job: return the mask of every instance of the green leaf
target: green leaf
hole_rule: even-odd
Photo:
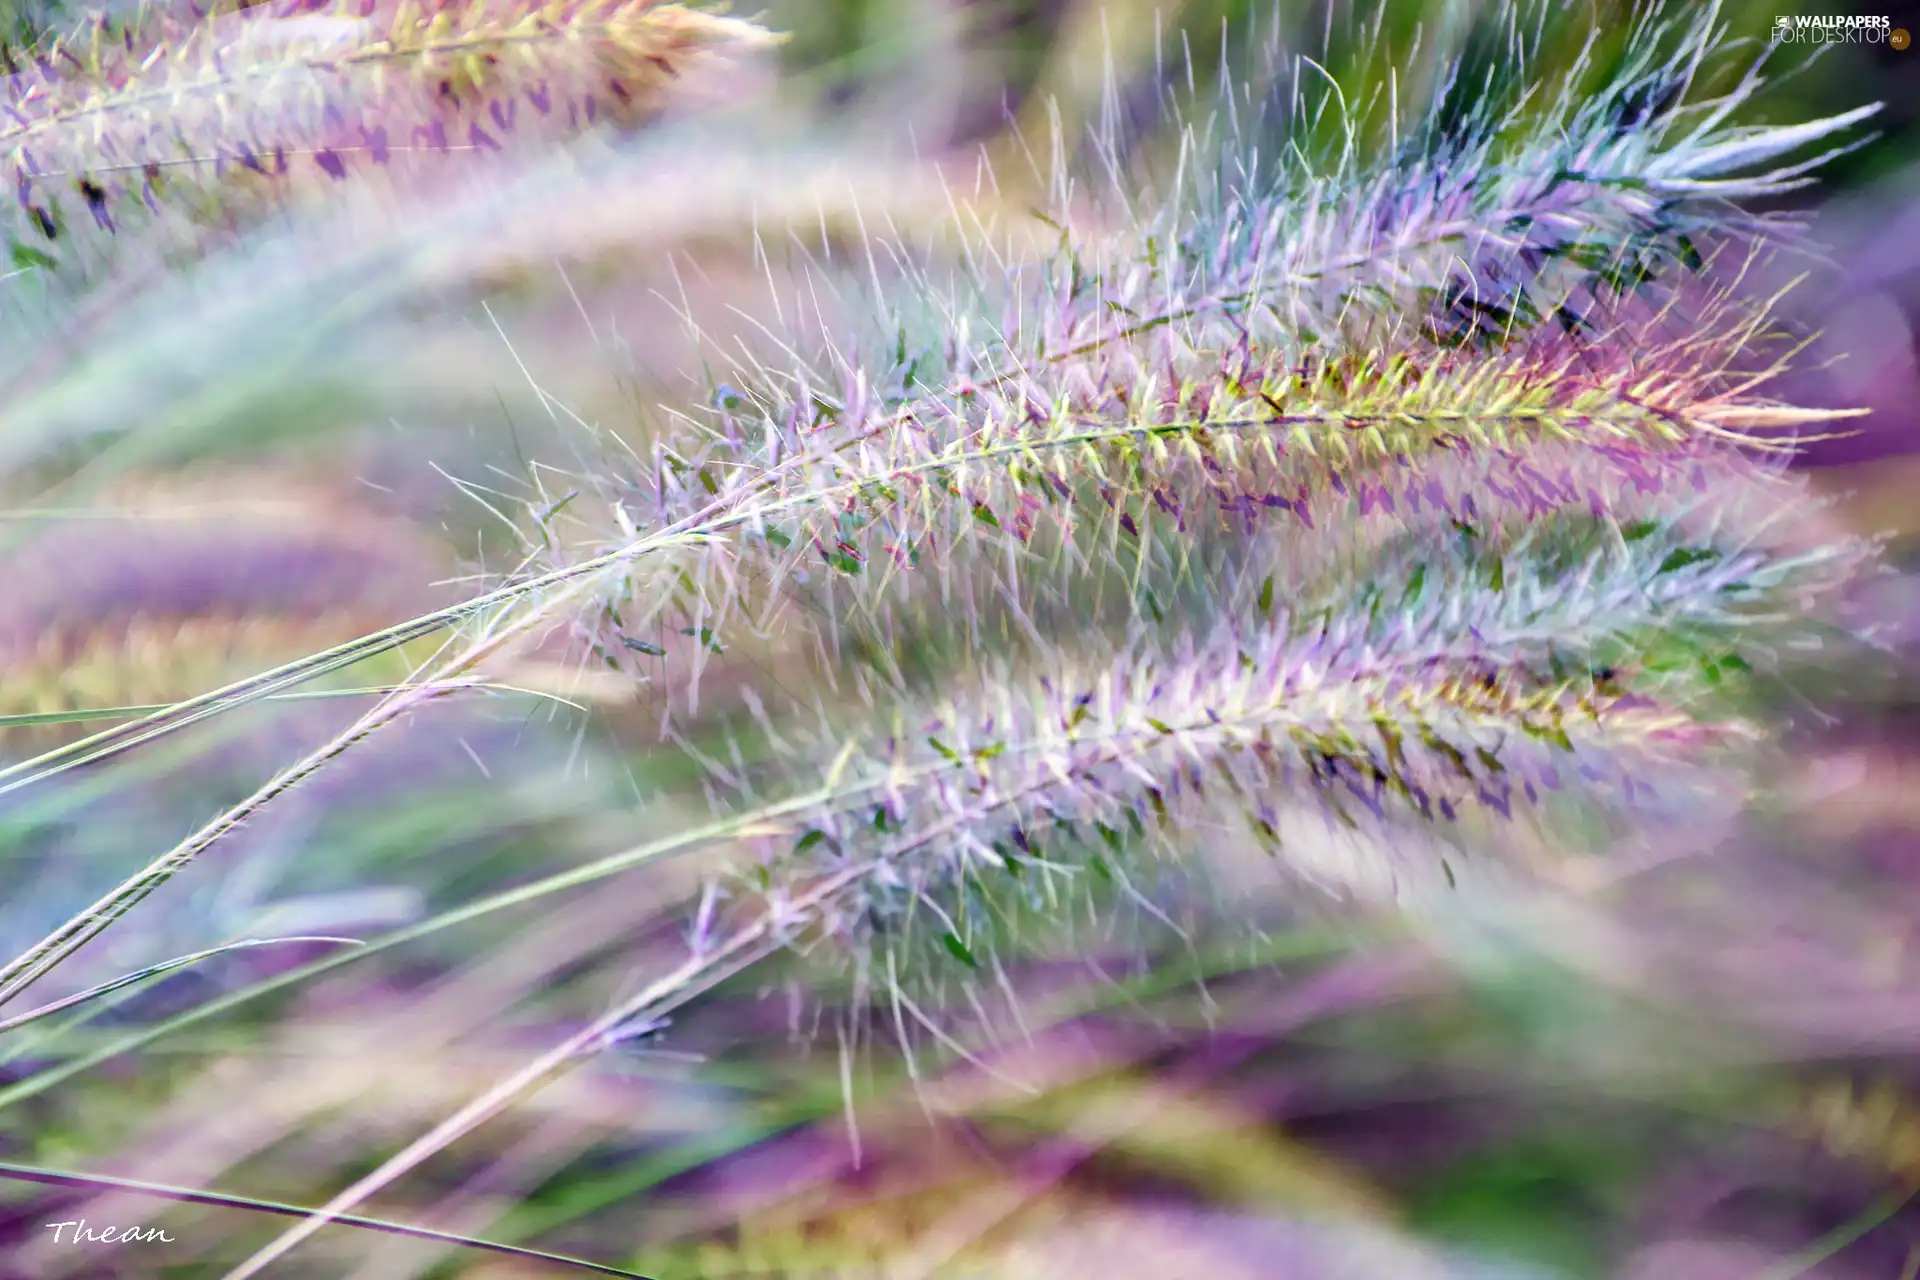
[[[1522,728],[1529,736],[1546,742],[1570,753],[1573,749],[1570,738],[1562,725],[1551,723],[1543,723],[1527,720],[1522,722]]]
[[[942,934],[943,943],[949,953],[969,968],[977,971],[981,967],[974,954],[964,941],[951,931]]]
[[[665,650],[658,646],[629,637],[621,636],[621,642],[624,647],[630,650],[651,656],[664,656]]]
[[[10,241],[10,261],[16,269],[24,270],[36,267],[50,269],[58,267],[59,263],[56,258],[30,245],[17,241]]]
[[[1268,575],[1264,580],[1260,589],[1257,605],[1258,609],[1263,615],[1271,612],[1274,596],[1274,581],[1272,576]]]
[[[958,764],[963,760],[960,755],[937,738],[929,736],[927,741],[931,747],[951,762]]]
[[[793,852],[797,854],[803,853],[821,843],[827,838],[825,833],[817,829],[810,829],[796,841]]]
[[[973,514],[978,521],[990,527],[997,529],[1001,527],[997,517],[985,503],[976,503],[973,508]]]
[[[1671,573],[1695,564],[1719,559],[1719,552],[1709,548],[1690,548],[1682,547],[1671,551],[1662,562],[1657,572],[1661,574]]]

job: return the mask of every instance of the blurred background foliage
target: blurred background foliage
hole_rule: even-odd
[[[375,1216],[601,1259],[662,1277],[864,1274],[860,1260],[922,1250],[899,1274],[1176,1276],[1912,1277],[1920,1263],[1920,1216],[1900,1198],[1920,1171],[1911,989],[1887,983],[1824,1009],[1825,1092],[1807,1100],[1792,1035],[1702,1027],[1579,973],[1489,961],[1438,970],[1395,942],[1362,949],[1303,927],[1257,958],[1236,941],[1073,1001],[1033,996],[1038,1039],[985,1070],[916,1083],[882,1055],[849,1067],[827,1039],[795,1038],[782,988],[726,990],[663,1036],[610,1051],[378,1200]],[[543,464],[583,474],[623,447],[621,422],[676,385],[669,257],[698,263],[701,312],[718,323],[758,270],[744,232],[778,222],[781,192],[816,177],[788,212],[804,223],[834,179],[873,181],[869,210],[924,210],[891,161],[841,173],[862,137],[968,176],[977,145],[997,157],[1014,205],[1020,146],[1044,146],[1051,102],[1069,124],[1097,119],[1112,67],[1118,98],[1148,115],[1183,32],[1202,80],[1256,39],[1319,52],[1330,78],[1357,101],[1393,66],[1412,81],[1474,44],[1497,67],[1502,7],[1470,0],[1326,6],[1269,0],[788,0],[754,16],[790,37],[777,53],[797,125],[738,173],[690,158],[651,189],[659,224],[620,227],[653,297],[618,275],[624,331],[607,328],[593,280],[526,285],[543,246],[469,226],[374,228],[340,248],[337,271],[277,292],[275,245],[71,320],[53,308],[11,316],[17,334],[48,322],[98,362],[46,385],[27,345],[2,353],[8,566],[0,592],[6,714],[163,703],[430,609],[520,549],[489,507],[528,500]],[[656,914],[687,882],[678,870],[569,891],[256,1001],[95,1065],[117,1038],[367,936],[592,859],[703,816],[660,799],[646,707],[610,733],[556,702],[508,696],[404,723],[244,829],[44,989],[50,997],[237,937],[310,939],[230,953],[0,1040],[0,1160],[313,1205],[622,993],[675,942]],[[1833,235],[1833,268],[1788,317],[1857,347],[1852,368],[1804,375],[1801,400],[1876,407],[1859,441],[1823,447],[1843,523],[1913,532],[1920,317],[1920,47],[1835,46],[1761,97],[1763,119],[1792,122],[1884,101],[1879,139],[1835,161],[1794,203]],[[110,771],[0,799],[0,949],[13,953],[342,721],[331,701],[233,716]],[[1911,732],[1878,684],[1807,749],[1802,785],[1823,801],[1752,838],[1756,878],[1795,931],[1897,973],[1919,904]],[[241,1258],[279,1227],[266,1213],[108,1188],[10,1183],[0,1190],[0,1275],[202,1277]],[[338,1226],[279,1275],[559,1275],[549,1264]],[[453,272],[395,300],[389,243],[427,232],[502,255],[498,274]],[[51,1248],[43,1223],[159,1223],[189,1246],[95,1251]],[[1625,34],[1626,7],[1596,2],[1557,10],[1543,63]],[[20,45],[81,15],[9,0],[0,21]],[[1723,6],[1731,37],[1763,41],[1789,0]],[[65,722],[7,729],[10,759],[77,735]],[[592,175],[548,194],[547,229],[579,212]],[[1785,983],[1781,1020],[1821,1011],[1821,991]],[[1862,8],[1920,34],[1920,10]],[[1677,871],[1658,892],[1713,894]],[[855,141],[816,158],[799,137]]]

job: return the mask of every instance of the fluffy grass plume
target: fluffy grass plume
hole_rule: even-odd
[[[3,135],[23,222],[49,241],[68,220],[73,192],[92,221],[111,231],[120,202],[149,200],[184,167],[285,175],[296,165],[344,180],[349,162],[385,165],[396,152],[498,151],[507,143],[587,129],[602,119],[631,123],[657,107],[662,87],[720,46],[764,40],[758,27],[662,0],[628,0],[551,6],[368,4],[332,7],[301,2],[178,15],[160,9],[120,24],[102,17],[30,54],[8,87],[10,121]]]
[[[43,1094],[102,1062],[276,991],[683,853],[666,909],[602,894],[606,935],[567,942],[638,957],[644,971],[409,1141],[388,1134],[331,1199],[226,1273],[260,1275],[325,1228],[369,1224],[370,1206],[555,1075],[623,1047],[680,1052],[673,1020],[781,990],[796,1054],[828,1029],[857,1153],[856,1056],[891,1038],[906,1072],[1031,1044],[1109,990],[1165,967],[1230,988],[1306,921],[1353,946],[1379,928],[1469,962],[1524,933],[1523,960],[1612,981],[1631,971],[1632,929],[1589,890],[1728,835],[1786,754],[1808,678],[1871,653],[1879,636],[1856,602],[1879,548],[1840,531],[1785,462],[1849,413],[1788,404],[1771,392],[1801,346],[1745,283],[1758,263],[1797,248],[1795,223],[1759,211],[1861,139],[1871,106],[1815,120],[1755,125],[1776,51],[1730,39],[1717,10],[1649,8],[1553,57],[1568,27],[1546,3],[1501,6],[1433,76],[1398,78],[1382,19],[1360,34],[1364,86],[1257,37],[1210,90],[1194,44],[1169,41],[1137,87],[1114,75],[1092,128],[942,161],[949,199],[936,229],[867,218],[859,201],[749,246],[772,312],[718,341],[681,305],[704,372],[570,460],[463,488],[519,537],[520,560],[472,591],[395,525],[325,510],[221,533],[187,530],[71,555],[23,540],[19,593],[0,610],[15,703],[57,722],[73,703],[134,703],[126,723],[0,770],[0,792],[115,763],[132,748],[373,657],[408,661],[352,722],[183,834],[91,905],[0,966],[0,1033],[18,1034],[120,989],[110,982],[37,1007],[21,997],[106,930],[127,930],[203,858],[403,722],[418,725],[557,656],[595,678],[648,839],[528,877],[72,1055],[0,1091],[0,1107]],[[653,121],[682,76],[772,39],[750,21],[654,0],[419,7],[372,3],[106,18],[34,50],[9,89],[15,267],[44,284],[81,234],[118,236],[180,195],[199,230],[253,244],[261,195],[320,203],[398,157],[450,167],[516,148],[649,170],[617,135]],[[1768,1111],[1839,1145],[1870,1146],[1848,1105]],[[189,690],[154,625],[219,663]],[[97,678],[81,664],[106,626],[128,661]],[[255,640],[268,673],[222,685]],[[438,576],[431,599],[369,585]],[[542,189],[538,167],[502,172],[509,189]],[[523,363],[557,436],[579,443]]]
[[[655,443],[653,464],[614,492],[631,539],[603,555],[661,547],[623,570],[583,632],[596,659],[652,684],[696,721],[700,673],[734,646],[797,654],[798,669],[875,707],[879,747],[793,735],[763,687],[749,699],[759,742],[866,777],[860,806],[817,821],[778,862],[792,887],[761,877],[762,928],[813,933],[830,884],[857,903],[824,924],[864,948],[895,918],[921,917],[969,969],[996,895],[1050,902],[1062,883],[1089,884],[1115,834],[1189,790],[1272,833],[1275,796],[1323,794],[1333,822],[1445,820],[1470,801],[1502,815],[1567,772],[1590,801],[1610,778],[1575,747],[1630,755],[1657,737],[1682,755],[1765,735],[1762,712],[1733,694],[1864,562],[1863,545],[1793,546],[1782,510],[1815,511],[1764,458],[1831,415],[1770,401],[1765,384],[1784,365],[1764,312],[1716,289],[1699,246],[1767,238],[1777,228],[1731,203],[1799,183],[1810,147],[1841,145],[1870,110],[1771,130],[1729,123],[1763,81],[1751,66],[1729,81],[1712,20],[1644,17],[1605,69],[1587,54],[1549,83],[1509,75],[1477,92],[1449,77],[1417,127],[1351,110],[1302,63],[1238,118],[1235,100],[1177,115],[1172,177],[1096,132],[1093,179],[1070,167],[1056,175],[1058,251],[1027,267],[989,236],[888,286],[872,260],[913,261],[905,245],[868,247],[869,288],[912,292],[874,328],[896,338],[840,341],[818,363],[737,365]],[[898,698],[954,679],[954,663],[993,668],[943,713],[904,713]],[[713,757],[716,782],[758,794],[754,770]],[[1712,493],[1720,506],[1709,531],[1680,522]],[[795,268],[832,278],[832,248],[824,245]],[[1259,146],[1273,124],[1294,127],[1294,149]],[[1330,147],[1309,147],[1324,112],[1339,119]],[[1632,810],[1638,791],[1630,770],[1615,798]],[[1318,579],[1286,570],[1299,562],[1336,566]]]

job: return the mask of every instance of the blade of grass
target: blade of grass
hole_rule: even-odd
[[[1829,1232],[1799,1252],[1757,1276],[1754,1280],[1797,1280],[1891,1219],[1920,1193],[1920,1188],[1911,1188],[1902,1193],[1889,1194],[1876,1202],[1854,1218]]]
[[[142,704],[111,707],[83,708],[70,711],[0,715],[0,731],[18,727],[39,727],[104,720],[123,720],[152,715],[170,710],[179,704]],[[265,702],[298,702],[392,695],[406,686],[380,685],[340,689],[312,690],[264,695],[255,700]],[[477,691],[494,691],[553,697],[540,691],[497,684],[471,686]]]
[[[824,789],[617,853],[488,897],[366,942],[362,947],[311,962],[114,1041],[87,1055],[0,1089],[0,1108],[37,1096],[65,1080],[140,1047],[269,994],[331,971],[356,958],[372,955],[503,910],[537,901],[554,893],[589,884],[655,860],[724,839],[742,836],[788,815],[797,815],[834,799],[834,791]]]
[[[360,939],[329,936],[295,936],[266,939],[246,939],[171,958],[129,973],[0,1022],[0,1034],[13,1030],[120,990],[235,951],[261,947],[297,943],[325,943],[352,946],[364,945]]]
[[[244,799],[205,824],[140,871],[0,969],[0,1007],[90,941],[232,829],[256,815],[264,807],[391,722],[428,701],[468,689],[477,682],[458,677],[537,625],[543,616],[536,612],[476,642],[432,679],[406,686],[387,696],[348,727],[298,763],[276,775]]]
[[[781,830],[781,820],[816,814],[825,807],[857,804],[858,797],[915,781],[892,771],[856,783],[841,784],[838,765],[829,769],[827,783],[787,799],[622,851],[447,911],[419,923],[370,940],[359,948],[315,961],[116,1040],[92,1052],[0,1090],[0,1108],[34,1097],[62,1082],[129,1051],[264,996],[321,975],[348,963],[504,910],[538,901],[555,893],[586,885],[656,860],[722,840]],[[824,899],[867,870],[863,864],[817,886],[805,899]],[[719,952],[709,952],[708,959],[723,959]]]

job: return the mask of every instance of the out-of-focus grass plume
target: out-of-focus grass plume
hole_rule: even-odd
[[[171,703],[375,631],[449,602],[458,563],[451,549],[417,525],[281,472],[233,470],[193,476],[190,482],[138,478],[106,489],[91,507],[43,514],[22,506],[2,569],[9,584],[0,632],[7,662],[6,715],[48,718],[21,728],[43,736],[78,731],[82,723],[58,721],[61,712]],[[366,684],[406,674],[390,664],[357,672]]]

